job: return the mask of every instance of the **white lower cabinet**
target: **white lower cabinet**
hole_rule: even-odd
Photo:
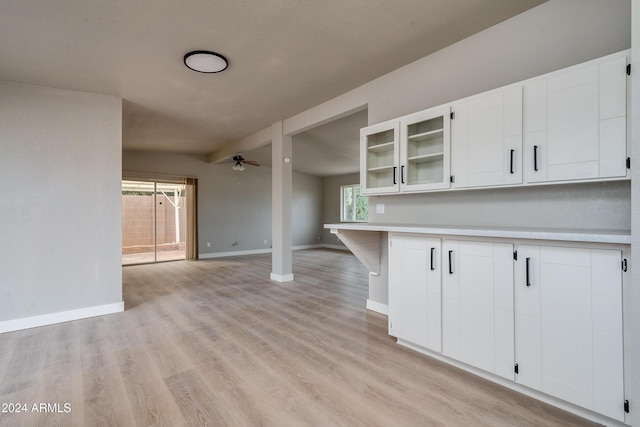
[[[622,273],[622,250],[591,247],[567,247],[536,245],[522,245],[502,240],[492,242],[392,233],[389,238],[389,333],[405,344],[413,344],[602,415],[625,422],[623,355]]]
[[[509,379],[514,380],[514,329],[513,284],[513,245],[502,243],[490,243],[466,241],[444,240],[443,244],[442,317],[443,354],[473,366]]]
[[[516,382],[620,421],[624,421],[624,407],[621,252],[616,250],[603,250],[522,245],[517,248],[518,256],[515,279],[516,321],[516,362],[518,366]]]
[[[391,235],[389,241],[390,248],[389,257],[389,333],[398,338],[437,352],[441,352],[441,284],[440,239],[414,236],[398,235]]]

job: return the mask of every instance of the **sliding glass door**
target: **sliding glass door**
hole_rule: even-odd
[[[185,183],[178,183],[151,181],[126,181],[122,180],[122,261],[123,265],[176,260],[185,260],[186,225],[186,216]]]

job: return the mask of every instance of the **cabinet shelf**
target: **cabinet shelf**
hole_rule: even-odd
[[[369,168],[366,170],[369,172],[382,172],[390,170],[395,166],[391,165],[388,165],[386,166],[381,166]]]
[[[392,150],[394,147],[394,143],[392,140],[391,142],[387,142],[379,144],[373,145],[366,148],[370,152],[380,152]]]
[[[416,142],[422,142],[434,139],[441,138],[443,134],[444,130],[442,129],[433,130],[416,134],[410,135],[408,136],[408,140]]]
[[[444,158],[444,153],[440,152],[441,153],[435,153],[426,155],[422,155],[410,157],[409,156],[408,160],[413,163],[425,163],[429,162],[442,161]]]

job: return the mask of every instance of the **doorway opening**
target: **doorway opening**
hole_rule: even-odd
[[[187,216],[186,207],[186,191],[185,182],[138,181],[122,180],[122,264],[126,265],[181,260],[186,258]]]

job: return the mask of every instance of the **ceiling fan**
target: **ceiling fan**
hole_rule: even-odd
[[[239,154],[234,155],[232,159],[234,162],[234,166],[233,164],[232,169],[235,171],[242,171],[245,169],[244,165],[260,166],[258,162],[250,160],[245,160],[241,153],[237,153]]]

